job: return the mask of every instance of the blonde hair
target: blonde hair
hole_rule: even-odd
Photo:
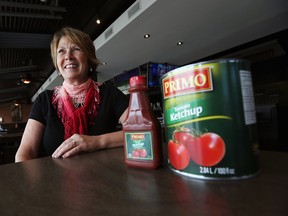
[[[54,35],[50,45],[52,61],[57,71],[58,70],[59,71],[57,64],[57,50],[59,43],[59,42],[62,37],[66,37],[72,42],[76,44],[84,52],[88,59],[88,63],[89,67],[92,71],[96,71],[97,68],[99,64],[99,62],[96,56],[96,50],[94,45],[89,35],[79,30],[69,27],[65,27],[60,30],[54,33]]]

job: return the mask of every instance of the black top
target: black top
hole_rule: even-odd
[[[52,90],[46,90],[40,94],[36,99],[33,105],[29,118],[36,120],[44,124],[45,128],[43,133],[40,151],[40,156],[47,156],[52,154],[56,149],[64,140],[64,127],[60,119],[57,114],[57,110],[53,106],[51,102],[52,98],[53,92]],[[118,125],[119,119],[127,107],[129,102],[129,98],[114,86],[105,84],[104,84],[99,87],[100,91],[100,102],[98,112],[95,118],[95,124],[89,126],[89,135],[98,135],[111,132],[116,131],[116,126]]]

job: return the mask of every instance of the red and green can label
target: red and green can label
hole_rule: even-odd
[[[200,178],[216,179],[223,178],[231,179],[238,178],[244,178],[253,175],[259,171],[256,115],[250,68],[249,63],[243,60],[235,59],[230,59],[194,64],[178,68],[166,74],[161,77],[161,85],[163,104],[163,108],[167,146],[168,164],[172,170],[182,175]]]
[[[189,94],[192,92],[201,92],[214,90],[213,89],[211,77],[211,71],[209,67],[203,67],[201,68],[195,68],[192,73],[182,73],[178,74],[178,76],[168,78],[164,78],[162,82],[163,84],[163,95],[164,99],[178,95]]]
[[[152,136],[151,132],[125,132],[126,154],[127,159],[131,159],[144,160],[149,161],[154,159],[152,148]]]

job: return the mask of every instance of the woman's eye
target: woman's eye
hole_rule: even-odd
[[[65,52],[63,51],[65,50],[61,49],[59,51],[58,49],[58,54],[61,54]]]
[[[82,50],[78,47],[75,47],[71,50],[74,52],[80,51]]]

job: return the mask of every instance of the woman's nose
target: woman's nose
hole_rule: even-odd
[[[69,59],[73,58],[73,55],[71,51],[69,50],[68,50],[65,55],[65,60],[69,60]]]

